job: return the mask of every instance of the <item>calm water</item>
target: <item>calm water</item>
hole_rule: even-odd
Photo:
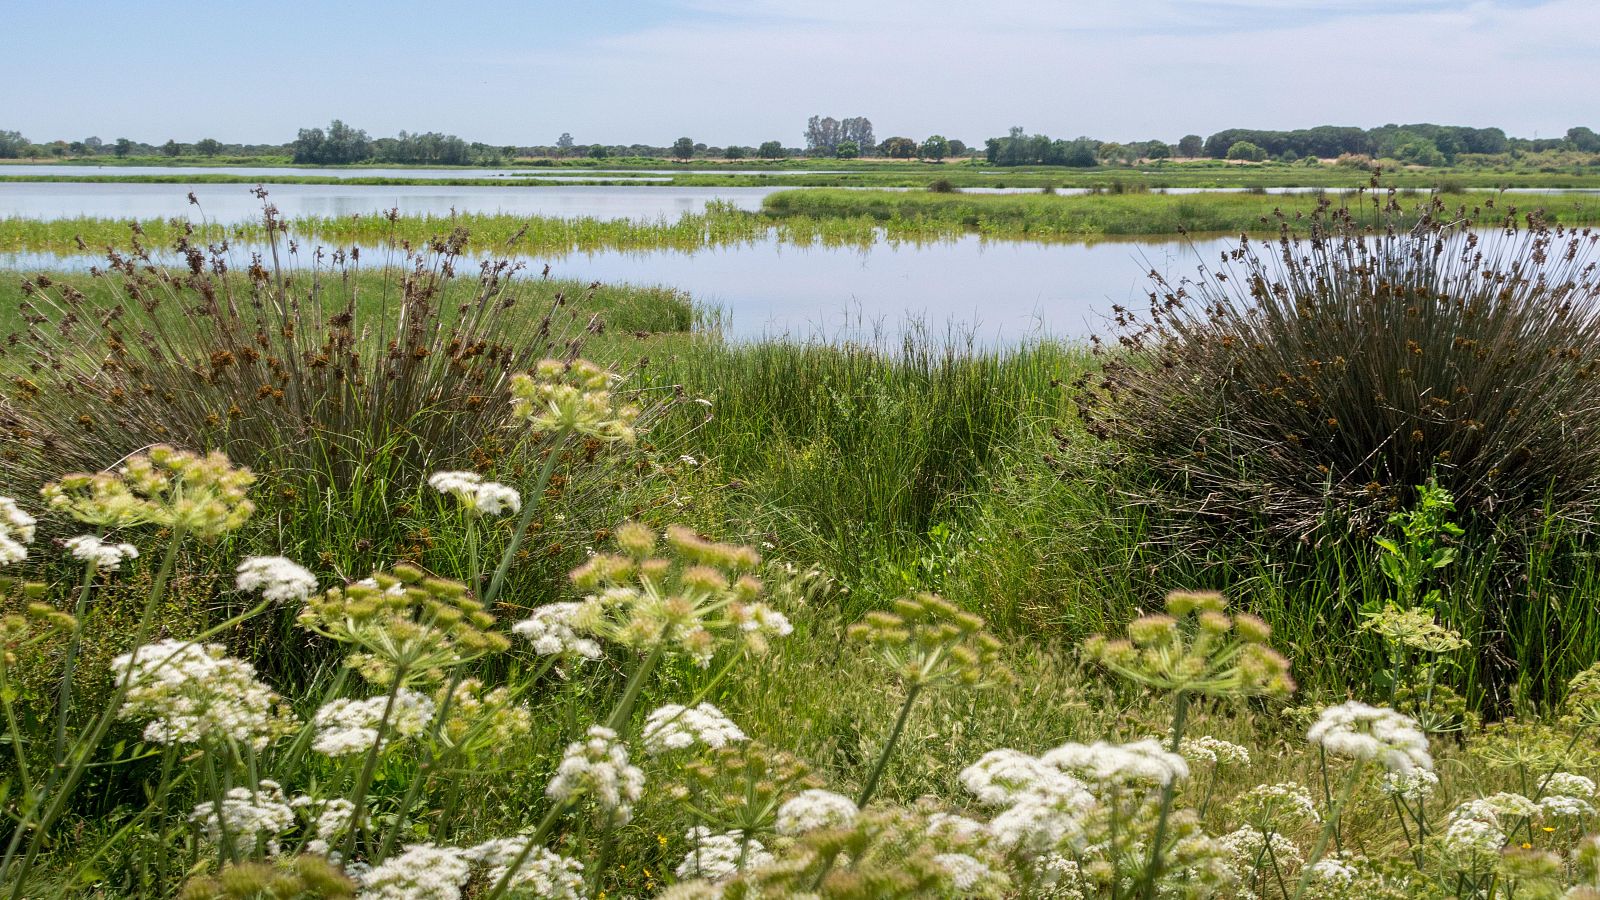
[[[95,176],[128,177],[163,176],[238,175],[268,179],[278,177],[393,178],[432,179],[491,178],[555,181],[579,181],[632,176],[668,176],[682,174],[770,175],[848,174],[845,170],[756,169],[707,169],[501,168],[252,167],[213,166],[108,166],[29,164],[0,164],[0,175],[76,178]],[[639,180],[661,181],[669,179],[644,177]]]
[[[1039,335],[1078,339],[1104,330],[1113,303],[1143,309],[1145,273],[1153,268],[1174,277],[1192,271],[1199,258],[1214,259],[1227,241],[1199,241],[1193,246],[1175,241],[1105,242],[1091,245],[988,242],[971,236],[923,245],[881,243],[869,249],[800,247],[768,239],[745,245],[699,251],[605,252],[525,259],[534,274],[548,262],[552,277],[675,287],[689,292],[698,302],[722,310],[728,335],[742,340],[779,335],[834,338],[862,336],[879,327],[891,333],[917,321],[940,331],[951,324],[970,331],[982,345],[1012,343]],[[0,253],[0,269],[82,269],[101,261],[95,257]],[[369,267],[386,259],[386,252],[366,248],[361,255]],[[249,258],[245,248],[238,249],[239,259]]]

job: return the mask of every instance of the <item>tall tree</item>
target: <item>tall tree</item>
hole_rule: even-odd
[[[1204,142],[1200,135],[1194,134],[1188,134],[1181,138],[1177,146],[1177,153],[1179,157],[1193,158],[1201,156],[1204,152]]]
[[[133,143],[130,139],[124,138],[119,138],[115,141],[114,148],[114,153],[117,157],[122,158],[128,157],[131,153],[133,148]]]
[[[684,160],[691,159],[694,155],[696,149],[696,145],[693,139],[689,137],[681,137],[676,140],[672,146],[672,153],[677,159]]]
[[[572,136],[569,132],[563,132],[557,140],[556,145],[559,155],[565,157],[574,149],[574,140]]]
[[[194,149],[199,153],[206,156],[211,157],[218,155],[222,150],[223,146],[220,141],[210,138],[206,138],[197,142]]]
[[[834,156],[843,137],[840,123],[831,117],[814,116],[810,117],[805,133],[807,155],[816,156]]]
[[[30,143],[20,132],[7,130],[8,131],[0,131],[0,158],[18,158],[24,156]]]
[[[170,157],[175,157],[181,155],[183,148],[175,139],[170,139],[162,146],[161,150],[164,155]]]
[[[764,159],[779,159],[784,158],[785,154],[783,146],[779,141],[774,140],[762,143],[757,151],[759,156]]]
[[[845,118],[840,124],[840,140],[854,141],[862,149],[864,154],[870,155],[870,149],[876,146],[872,122],[865,117]]]
[[[941,160],[950,154],[950,142],[941,135],[935,134],[926,139],[920,147],[919,154],[923,159]]]

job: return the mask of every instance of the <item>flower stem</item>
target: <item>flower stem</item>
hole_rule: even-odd
[[[1173,802],[1177,790],[1176,777],[1169,779],[1163,789],[1160,809],[1151,845],[1150,856],[1144,875],[1142,897],[1151,900],[1156,896],[1157,884],[1165,864],[1164,845]],[[1187,693],[1179,690],[1174,699],[1174,715],[1169,750],[1174,753],[1178,752],[1186,724],[1189,703]]]
[[[486,607],[492,605],[500,591],[518,550],[530,525],[533,514],[539,507],[558,460],[564,453],[567,435],[563,434],[557,437],[555,446],[550,449],[531,495],[524,498],[523,510],[511,539],[504,551],[487,589],[483,594],[482,601]]]

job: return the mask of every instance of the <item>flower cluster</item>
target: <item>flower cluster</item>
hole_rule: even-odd
[[[462,850],[425,843],[406,846],[403,852],[392,856],[360,875],[361,897],[373,900],[459,900],[462,887],[471,876],[471,865]]]
[[[145,739],[154,743],[178,744],[231,742],[260,749],[282,734],[288,723],[279,709],[280,697],[257,679],[254,666],[226,655],[222,645],[194,643],[168,639],[139,647],[133,653],[117,656],[110,665],[115,676],[128,685],[126,701],[117,714],[124,718],[151,718],[144,730]]]
[[[242,592],[259,592],[264,600],[276,602],[291,601],[305,601],[317,588],[317,579],[309,571],[285,557],[247,557],[236,569],[236,586]]]
[[[92,534],[86,534],[66,539],[62,545],[77,559],[93,565],[98,572],[117,572],[125,560],[137,558],[140,553],[135,546],[127,543],[111,544]],[[0,538],[0,558],[4,555],[3,538]]]
[[[1381,793],[1388,796],[1394,796],[1413,804],[1426,802],[1435,794],[1439,785],[1439,777],[1429,769],[1414,768],[1407,771],[1386,771],[1380,779],[1378,786]]]
[[[1382,637],[1388,644],[1404,646],[1430,654],[1443,654],[1471,646],[1460,634],[1437,623],[1433,614],[1422,608],[1397,606],[1389,603],[1383,610],[1366,614],[1366,618],[1361,627]]]
[[[566,805],[574,804],[586,798],[593,801],[599,820],[606,825],[625,825],[631,818],[633,805],[642,796],[644,781],[642,770],[631,764],[627,748],[612,729],[593,725],[588,729],[585,740],[568,744],[555,776],[547,786],[546,793],[555,802]]]
[[[761,842],[736,831],[716,833],[703,826],[695,826],[688,831],[687,836],[692,848],[676,868],[674,873],[680,878],[701,878],[713,881],[722,881],[746,869],[758,869],[772,862],[774,858]]]
[[[499,516],[518,513],[521,509],[521,496],[515,489],[501,483],[485,481],[481,475],[466,471],[441,471],[433,474],[428,481],[430,486],[441,493],[455,497],[463,507],[475,513],[486,516]]]
[[[1342,704],[1326,708],[1308,731],[1307,739],[1330,755],[1352,759],[1376,761],[1390,771],[1404,773],[1416,768],[1431,770],[1433,766],[1427,739],[1412,719],[1391,709],[1371,706],[1357,701],[1348,701]]]
[[[609,442],[633,442],[636,438],[633,423],[639,414],[637,408],[617,402],[610,390],[617,377],[586,360],[578,359],[569,364],[548,358],[539,363],[532,374],[519,373],[511,378],[512,415],[537,431],[573,433]]]
[[[618,526],[614,535],[622,553],[595,555],[570,575],[575,585],[589,592],[581,606],[562,622],[570,630],[601,636],[635,649],[660,647],[670,653],[683,654],[701,666],[708,665],[720,644],[735,644],[758,654],[767,650],[771,639],[792,633],[792,626],[782,614],[762,601],[763,584],[747,572],[759,564],[759,556],[748,548],[705,540],[687,528],[671,527],[666,532],[667,557],[654,556],[661,539],[650,529],[634,522]],[[529,619],[523,633],[572,645],[553,625],[557,618]]]
[[[888,665],[897,671],[910,688],[950,682],[971,686],[985,685],[1006,679],[1010,675],[1000,661],[1001,642],[983,630],[983,618],[964,611],[941,597],[925,593],[896,600],[891,611],[873,611],[849,628],[850,636],[873,647]]]
[[[1197,738],[1184,738],[1179,744],[1179,754],[1192,763],[1206,763],[1214,766],[1227,765],[1249,765],[1251,760],[1249,749],[1241,745],[1207,735]]]
[[[1260,829],[1281,831],[1304,825],[1319,823],[1321,818],[1315,801],[1298,783],[1259,784],[1239,798],[1235,805],[1241,820]]]
[[[1041,758],[1042,763],[1059,771],[1066,772],[1093,784],[1104,785],[1143,784],[1164,787],[1189,777],[1189,768],[1182,756],[1168,751],[1156,740],[1147,739],[1121,745],[1098,742],[1089,745],[1068,743],[1047,752]]]
[[[461,583],[429,576],[411,565],[397,565],[390,573],[375,573],[370,581],[359,582],[311,597],[298,619],[303,627],[358,649],[347,662],[371,682],[386,685],[398,676],[405,683],[440,679],[445,670],[490,653],[503,651],[509,643],[502,635],[488,630],[495,620]]]
[[[467,678],[456,685],[440,734],[442,741],[470,755],[500,748],[510,748],[526,738],[532,727],[532,713],[526,705],[515,700],[512,691],[503,686],[490,689],[477,679]],[[444,689],[440,688],[438,703],[443,709]]]
[[[818,829],[839,827],[847,825],[854,820],[859,811],[855,803],[848,797],[823,789],[808,789],[794,796],[782,804],[777,811],[776,827],[779,833],[787,835],[796,835]]]
[[[380,725],[383,729],[384,749],[396,739],[410,738],[422,733],[434,716],[435,704],[428,696],[401,687],[391,698],[385,695],[358,700],[335,699],[322,706],[312,719],[315,732],[312,747],[316,752],[329,756],[341,756],[366,752],[380,740]],[[387,725],[382,725],[386,708],[388,712]]]
[[[529,618],[512,625],[512,631],[532,643],[535,653],[542,656],[562,656],[573,659],[594,660],[601,658],[603,651],[598,642],[582,636],[575,630],[573,623],[583,609],[582,603],[560,602],[534,608]]]
[[[190,817],[207,839],[215,843],[230,841],[239,850],[247,854],[259,852],[275,855],[281,850],[277,838],[295,825],[296,817],[276,781],[261,780],[254,790],[242,787],[232,789],[226,792],[222,801],[220,816],[215,802],[204,802],[195,807]]]
[[[256,477],[246,468],[232,466],[221,452],[202,456],[160,445],[127,459],[115,472],[69,474],[43,488],[41,493],[52,508],[66,512],[80,522],[108,527],[154,524],[209,538],[237,529],[256,509],[246,494]]]
[[[716,707],[703,702],[691,708],[676,704],[669,704],[652,711],[646,718],[642,732],[642,740],[647,751],[654,754],[701,745],[714,749],[747,740],[745,733]]]
[[[0,496],[0,564],[14,564],[27,558],[27,546],[34,540],[36,519],[22,510],[13,498]]]
[[[355,805],[342,797],[321,800],[305,795],[299,795],[290,802],[291,807],[310,816],[310,829],[314,837],[305,844],[307,852],[330,855],[332,843],[348,831],[354,820]]]
[[[1091,638],[1082,646],[1086,657],[1135,682],[1165,691],[1222,696],[1288,696],[1295,688],[1287,660],[1267,645],[1271,628],[1257,617],[1244,613],[1228,616],[1226,598],[1216,593],[1173,592],[1166,597],[1167,615],[1146,615],[1128,623],[1126,639]]]
[[[490,840],[460,852],[469,863],[485,868],[484,881],[493,886],[504,880],[510,866],[520,860],[506,887],[513,896],[545,900],[577,900],[585,896],[582,862],[556,853],[541,846],[527,847],[528,838],[517,837]]]

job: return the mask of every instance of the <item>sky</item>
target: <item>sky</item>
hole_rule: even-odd
[[[494,144],[550,144],[567,131],[580,143],[665,145],[682,135],[716,146],[777,140],[798,147],[809,115],[868,116],[878,137],[939,134],[977,144],[1016,125],[1058,137],[1173,141],[1230,127],[1277,128],[1419,122],[1503,127],[1513,136],[1558,136],[1574,125],[1600,126],[1600,95],[1589,82],[1600,56],[1600,0],[814,0],[569,0],[565,2],[295,2],[59,1],[0,9],[10,38],[0,60],[0,129],[18,130],[32,140],[117,139],[280,143],[337,117],[378,137],[408,131],[440,131]]]

